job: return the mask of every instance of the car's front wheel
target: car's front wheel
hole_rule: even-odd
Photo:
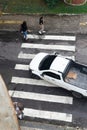
[[[82,98],[83,96],[83,95],[77,92],[73,91],[72,90],[72,95],[77,98]]]
[[[33,70],[29,69],[29,77],[32,77],[33,73],[32,75],[32,71]]]
[[[40,79],[40,77],[38,75],[34,74],[33,74],[31,69],[29,69],[29,77],[32,78],[36,79]]]

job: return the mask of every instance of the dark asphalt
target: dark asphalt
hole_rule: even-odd
[[[32,92],[32,91],[38,93],[36,92],[40,93],[44,94],[44,93],[48,94],[57,95],[61,95],[72,96],[71,93],[65,90],[58,88],[47,88],[43,86],[42,88],[37,86],[28,85],[27,84],[25,88],[25,85],[13,84],[11,84],[11,79],[13,75],[16,76],[23,76],[28,78],[29,77],[29,73],[27,72],[15,71],[14,68],[16,63],[24,63],[26,64],[30,61],[20,60],[17,58],[18,54],[21,50],[21,43],[24,42],[19,32],[4,31],[0,31],[0,72],[8,88],[9,89],[21,91],[21,90],[27,92],[27,91]],[[79,127],[87,127],[87,115],[86,117],[87,111],[87,99],[83,98],[84,99],[78,99],[74,98],[73,105],[68,105],[70,106],[60,104],[44,102],[29,100],[29,104],[27,99],[26,101],[23,99],[14,99],[12,100],[20,101],[24,102],[26,107],[29,108],[27,107],[33,108],[33,107],[37,109],[47,110],[49,105],[49,110],[54,111],[65,112],[73,114],[73,122],[69,124],[70,123],[58,122],[54,122],[48,121],[51,123],[62,125],[75,126],[76,128],[77,124]],[[79,34],[78,33],[76,42],[74,43],[69,42],[68,44],[75,44],[77,48],[76,53],[75,53],[77,61],[87,64],[86,56],[87,52],[86,50],[87,46],[86,47],[87,39],[86,35]],[[41,121],[43,120],[34,119],[26,117],[25,116],[25,120],[30,120]],[[35,50],[27,50],[27,52],[29,51],[33,53],[37,52],[38,51],[37,49]],[[29,41],[34,42],[36,41],[31,41],[31,40]],[[44,42],[42,41],[37,41],[40,42]],[[48,44],[49,44],[49,42],[45,43]],[[25,52],[26,50],[22,50]],[[45,120],[45,122],[49,122],[47,121]],[[61,41],[60,43],[62,43]],[[85,52],[84,50],[85,48]]]

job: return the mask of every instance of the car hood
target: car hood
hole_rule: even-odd
[[[36,54],[36,55],[30,63],[29,68],[33,70],[37,70],[36,71],[39,69],[39,65],[43,58],[47,55],[49,54],[46,53],[40,53]]]

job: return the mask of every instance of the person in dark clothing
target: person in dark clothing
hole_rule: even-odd
[[[27,39],[27,35],[28,29],[26,21],[22,21],[24,22],[22,23],[20,28],[20,32],[23,33],[24,37],[24,39],[28,40]]]
[[[45,33],[44,28],[44,22],[43,17],[44,16],[40,17],[39,22],[40,27],[39,34],[41,34]]]

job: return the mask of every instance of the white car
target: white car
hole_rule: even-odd
[[[70,60],[72,59],[65,58],[62,56],[54,54],[42,53],[43,52],[39,53],[33,58],[33,59],[30,63],[29,67],[31,72],[36,75],[45,80],[53,84],[59,86],[57,87],[61,87],[70,91],[72,91],[72,94],[77,97],[80,98],[83,96],[87,97],[87,66],[85,66],[75,62],[76,61]],[[84,82],[84,83],[82,82],[83,80]]]

